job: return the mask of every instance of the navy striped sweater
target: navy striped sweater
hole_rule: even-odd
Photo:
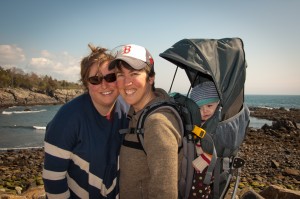
[[[118,186],[118,180],[119,172],[118,159],[121,142],[121,136],[118,130],[121,128],[127,128],[128,123],[126,116],[128,106],[119,97],[116,103],[112,120],[108,120],[99,114],[93,105],[89,95],[85,93],[62,106],[53,119],[47,126],[44,143],[45,145],[45,155],[43,177],[45,190],[48,198],[118,198],[119,191]]]

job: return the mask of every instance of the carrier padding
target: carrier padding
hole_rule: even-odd
[[[248,108],[244,103],[243,106],[240,112],[232,117],[219,123],[216,129],[216,131],[213,137],[214,142],[218,156],[219,157],[226,157],[231,156],[233,152],[237,150],[242,143],[245,137],[246,132],[246,128],[248,127],[250,120],[250,112]]]

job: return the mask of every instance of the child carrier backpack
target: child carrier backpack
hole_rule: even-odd
[[[222,39],[183,39],[176,43],[170,48],[159,55],[177,66],[174,77],[175,77],[178,67],[183,69],[186,73],[192,88],[201,83],[207,81],[213,81],[216,87],[220,100],[218,107],[213,116],[205,122],[202,127],[207,133],[200,139],[201,146],[206,153],[212,154],[212,158],[203,183],[208,184],[214,175],[213,185],[212,198],[224,198],[228,190],[232,177],[236,174],[236,180],[232,196],[234,199],[237,190],[241,168],[246,162],[237,156],[239,148],[245,137],[247,128],[250,121],[250,113],[248,108],[244,102],[244,87],[246,76],[246,70],[247,66],[246,62],[243,41],[239,38],[226,38]],[[187,181],[185,191],[180,193],[182,198],[187,198],[191,187]]]
[[[179,193],[179,198],[183,199],[188,198],[192,185],[194,170],[192,163],[196,156],[195,147],[195,142],[200,139],[203,150],[207,153],[212,154],[212,159],[208,167],[206,175],[203,184],[210,184],[212,176],[214,177],[211,198],[224,198],[228,190],[232,177],[236,174],[234,190],[231,197],[235,199],[241,168],[244,164],[244,160],[237,157],[238,150],[244,139],[249,122],[250,113],[247,107],[244,103],[244,85],[247,65],[245,59],[245,55],[242,40],[238,38],[227,38],[223,39],[184,39],[176,43],[170,48],[159,55],[177,66],[169,93],[172,102],[159,102],[146,107],[141,114],[135,129],[131,129],[130,133],[136,133],[139,141],[139,145],[134,145],[124,142],[123,145],[138,149],[143,150],[144,122],[148,116],[158,110],[165,109],[170,109],[182,122],[181,126],[182,144],[178,150],[183,150],[183,159],[181,165],[181,170],[178,187]],[[213,116],[200,128],[201,124],[201,115],[197,104],[192,100],[186,96],[178,93],[170,93],[178,67],[184,69],[188,77],[191,84],[191,88],[201,83],[209,80],[214,82],[220,98],[220,102]]]

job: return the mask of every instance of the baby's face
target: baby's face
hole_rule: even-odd
[[[219,102],[214,102],[212,103],[206,104],[200,107],[199,109],[201,114],[202,124],[213,115],[217,107]]]

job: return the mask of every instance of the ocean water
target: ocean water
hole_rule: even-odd
[[[58,110],[62,105],[42,105],[40,106],[17,106],[8,108],[1,111],[0,116],[0,150],[8,148],[14,148],[35,147],[39,147],[43,145],[43,140],[45,135],[45,131],[47,123],[52,119]],[[29,109],[29,111],[24,111],[25,109]]]
[[[12,107],[5,109],[0,110],[0,151],[9,148],[39,147],[43,146],[43,141],[45,133],[45,129],[47,124],[54,116],[61,106],[62,105],[45,105],[41,106],[25,106]],[[300,95],[295,96],[265,95],[246,95],[245,100],[246,104],[250,107],[254,107],[277,108],[283,107],[287,109],[294,108],[300,109]],[[250,127],[259,128],[265,124],[271,125],[272,121],[261,119],[251,117]],[[25,109],[29,109],[29,111],[24,111]]]
[[[294,108],[300,109],[300,95],[245,95],[245,101],[249,107],[257,107],[274,108],[278,108],[283,107],[287,109]]]

